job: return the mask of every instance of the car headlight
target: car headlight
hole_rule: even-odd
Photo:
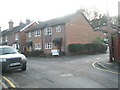
[[[27,59],[23,54],[21,58],[23,60],[27,60]]]
[[[0,58],[0,62],[6,62],[6,59],[4,58]]]

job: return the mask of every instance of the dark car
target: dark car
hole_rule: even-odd
[[[21,69],[23,71],[27,70],[26,69],[27,59],[24,55],[19,53],[17,50],[10,46],[0,46],[0,62],[2,65],[2,70],[3,72],[6,71],[14,69]]]

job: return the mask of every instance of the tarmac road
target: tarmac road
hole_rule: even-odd
[[[4,76],[14,83],[14,85],[18,88],[118,88],[118,75],[116,74],[111,73],[103,71],[98,70],[93,67],[92,64],[94,62],[97,60],[108,58],[108,54],[101,54],[99,55],[88,55],[74,56],[58,58],[42,58],[32,57],[28,57],[28,66],[26,71],[25,72],[21,72],[20,70],[11,71],[3,74],[3,76]]]

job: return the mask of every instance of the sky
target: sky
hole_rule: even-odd
[[[58,17],[65,16],[65,15],[73,13],[82,8],[84,9],[97,10],[98,10],[99,13],[104,13],[106,14],[108,10],[110,16],[114,16],[117,15],[118,11],[118,1],[120,1],[120,0],[1,0],[0,3],[0,26],[2,30],[4,30],[8,28],[8,23],[11,19],[14,23],[14,27],[15,26],[19,25],[19,23],[21,20],[24,24],[27,18],[33,21],[43,21],[51,19]]]

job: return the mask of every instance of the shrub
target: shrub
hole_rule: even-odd
[[[70,44],[68,45],[68,49],[71,53],[84,54],[91,54],[98,53],[102,53],[106,52],[107,48],[107,46],[102,44],[96,43],[89,43],[85,44]]]
[[[27,52],[22,53],[27,56],[34,56],[32,57],[36,56],[39,56],[43,54],[44,52],[41,50],[33,50],[35,51]]]

